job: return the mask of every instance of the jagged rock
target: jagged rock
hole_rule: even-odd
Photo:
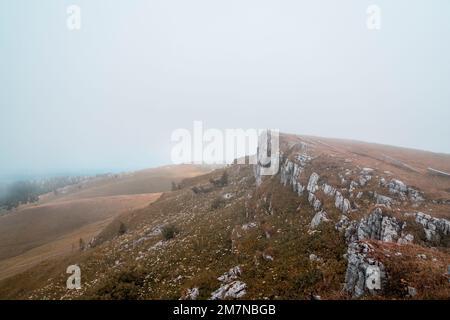
[[[240,266],[236,266],[230,269],[230,270],[219,277],[217,279],[222,282],[227,283],[228,283],[238,278],[242,273],[241,267]]]
[[[323,262],[323,259],[314,254],[310,254],[309,256],[309,260],[312,262]]]
[[[310,192],[308,195],[308,202],[312,205],[314,203],[315,199],[316,199],[315,194]]]
[[[376,200],[376,204],[380,204],[389,207],[392,205],[393,201],[393,199],[389,197],[377,194],[376,192],[374,195],[374,196]]]
[[[314,202],[313,207],[315,211],[319,211],[321,209],[322,205],[320,201],[321,200],[316,199]]]
[[[371,168],[363,168],[361,171],[361,173],[359,179],[359,183],[361,186],[365,186],[369,180],[370,181],[372,178],[372,174],[374,170]]]
[[[321,211],[317,213],[316,213],[311,222],[310,227],[312,229],[313,229],[317,228],[320,224],[322,222],[326,222],[330,221],[327,216],[326,212],[325,211]]]
[[[336,191],[335,200],[335,207],[339,209],[341,212],[345,214],[349,212],[351,208],[351,206],[349,200],[345,198],[344,197],[339,191]]]
[[[385,186],[389,189],[389,193],[399,196],[401,200],[405,200],[408,199],[414,203],[420,202],[424,200],[422,193],[415,189],[406,185],[406,184],[401,181],[397,179],[393,179]]]
[[[306,166],[306,164],[312,160],[312,157],[305,153],[300,153],[302,154],[298,154],[296,158],[299,162],[299,163],[302,167]],[[301,148],[303,149],[305,148],[305,144],[301,142],[302,146]]]
[[[298,193],[299,196],[302,195],[305,188],[300,182],[299,179],[300,174],[303,172],[304,167],[311,158],[304,154],[297,156],[298,164],[288,159],[285,162],[281,167],[280,174],[280,180],[283,185],[292,185],[293,191]]]
[[[307,186],[307,190],[312,193],[316,192],[317,191],[319,187],[318,186],[318,181],[320,177],[319,176],[317,173],[313,172],[311,175]]]
[[[355,181],[351,181],[350,184],[349,188],[349,192],[351,193],[360,185]]]
[[[272,261],[274,260],[273,256],[269,255],[270,254],[263,253],[262,256],[264,260],[268,261]]]
[[[349,244],[346,256],[348,263],[345,280],[345,289],[351,293],[354,297],[360,297],[367,293],[374,293],[380,291],[386,281],[386,276],[383,264],[380,262],[368,257],[368,253],[372,250],[369,245],[361,241],[365,239],[372,239],[392,242],[398,239],[404,224],[399,222],[394,218],[383,215],[381,208],[376,208],[369,216],[358,221],[351,221],[343,215],[340,220],[336,225],[337,230],[344,231],[346,240]],[[369,281],[375,281],[373,284]]]
[[[336,188],[335,188],[330,185],[326,184],[324,184],[322,188],[323,188],[323,192],[327,195],[332,197],[334,196],[336,192]]]
[[[442,237],[450,235],[450,221],[445,219],[441,219],[435,218],[421,212],[415,213],[415,221],[423,226],[427,241],[441,241]]]
[[[305,187],[299,182],[297,182],[295,189],[297,193],[299,196],[303,195],[303,193],[305,189]]]
[[[408,244],[413,243],[414,239],[414,236],[410,234],[407,234],[403,236],[398,239],[398,244]]]
[[[185,293],[180,299],[181,300],[196,300],[198,298],[199,294],[199,288],[195,287],[194,288],[188,289],[187,289]]]
[[[159,225],[151,229],[146,232],[146,235],[151,236],[156,236],[161,235],[163,226],[161,225]]]
[[[377,208],[366,218],[361,219],[357,230],[358,240],[368,239],[372,239],[379,240],[386,242],[395,242],[399,239],[402,228],[403,230],[404,223],[400,223],[394,217],[384,216],[381,208]]]
[[[341,231],[339,232],[345,231],[348,227],[350,223],[350,221],[348,217],[344,215],[341,215],[340,219],[335,225],[336,230]]]
[[[293,175],[294,171],[294,164],[292,161],[288,160],[287,159],[281,168],[280,175],[281,183],[285,186],[292,183],[293,179],[294,179]]]
[[[241,226],[242,230],[246,231],[247,230],[257,227],[257,223],[255,222],[249,222],[251,223],[247,223]]]
[[[245,290],[247,286],[244,282],[240,281],[234,281],[232,282],[227,284],[223,284],[222,286],[212,293],[210,299],[213,300],[218,300],[222,299],[231,298],[235,299],[243,297],[246,293],[246,290]]]
[[[371,180],[372,176],[368,175],[363,175],[359,177],[359,183],[361,186],[365,186],[367,183],[367,182]]]
[[[414,189],[410,187],[408,187],[408,196],[411,202],[412,201],[414,203],[421,202],[425,200],[422,193],[417,190]]]
[[[351,209],[351,205],[349,200],[348,199],[344,199],[343,204],[341,209],[343,213],[348,213]]]
[[[411,297],[415,297],[417,294],[417,289],[413,287],[408,286],[407,291],[408,291],[408,295]]]
[[[315,211],[319,211],[321,209],[322,205],[321,201],[315,196],[315,194],[310,192],[308,196],[308,202],[309,202],[312,207],[313,205],[313,207]]]
[[[382,218],[381,229],[381,240],[385,242],[393,242],[397,240],[402,229],[402,224],[398,223],[395,218],[385,217]]]
[[[407,188],[406,184],[401,181],[396,179],[392,179],[388,184],[387,187],[389,188],[389,192],[392,194],[399,194],[405,193],[407,192]]]
[[[373,294],[381,291],[385,284],[386,280],[386,275],[384,265],[380,262],[367,256],[373,249],[369,245],[363,242],[351,242],[347,251],[347,257],[348,263],[345,278],[345,283],[344,288],[355,297],[360,297],[367,293]]]
[[[242,273],[242,270],[240,266],[235,266],[225,273],[217,279],[222,282],[222,286],[212,293],[210,299],[213,300],[223,299],[230,298],[240,298],[246,294],[246,285],[244,282],[236,280]]]
[[[335,207],[339,209],[342,207],[343,202],[344,198],[342,194],[338,191],[337,190],[335,197]]]
[[[347,242],[359,241],[369,239],[377,240],[385,242],[397,242],[400,244],[404,244],[411,243],[415,238],[410,234],[404,234],[403,231],[406,226],[406,222],[399,222],[396,218],[384,215],[381,208],[376,208],[366,218],[362,218],[359,222],[355,221],[350,222],[347,218],[341,217],[340,221],[335,226],[338,231],[344,231]]]

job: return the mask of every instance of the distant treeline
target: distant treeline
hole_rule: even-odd
[[[22,204],[32,203],[38,201],[40,195],[51,192],[58,193],[58,189],[71,185],[76,184],[88,178],[79,176],[73,177],[63,176],[65,177],[56,177],[38,180],[20,181],[15,182],[8,185],[4,194],[0,199],[0,209],[5,209],[10,210],[15,208]]]

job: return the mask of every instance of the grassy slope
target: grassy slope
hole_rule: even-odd
[[[220,177],[222,170],[184,181],[182,190],[166,193],[149,207],[135,211],[120,218],[127,226],[128,230],[124,235],[111,238],[92,249],[49,262],[43,262],[34,269],[0,282],[0,297],[9,298],[58,299],[62,298],[131,299],[178,299],[187,288],[200,287],[200,298],[206,299],[220,284],[216,277],[238,264],[244,269],[241,278],[248,286],[245,298],[254,299],[270,298],[307,299],[314,293],[328,299],[349,298],[342,290],[346,266],[344,255],[346,248],[343,238],[334,228],[334,223],[323,223],[316,232],[309,232],[309,224],[314,214],[307,201],[306,195],[298,198],[288,187],[280,185],[278,176],[267,178],[259,189],[255,189],[252,166],[241,165],[227,168],[231,183],[225,187],[215,187],[211,192],[194,194],[190,188],[194,185],[206,185],[210,178]],[[427,197],[448,198],[449,181],[431,176],[426,173],[427,166],[434,166],[445,171],[449,156],[369,144],[308,137],[303,140],[308,141],[317,157],[301,178],[304,183],[312,171],[321,173],[321,178],[338,185],[337,173],[346,168],[371,167],[380,172],[389,171],[386,175],[400,178],[408,183],[424,190]],[[446,298],[450,294],[442,268],[450,263],[450,255],[447,248],[431,248],[419,245],[399,245],[374,242],[375,253],[391,273],[392,281],[384,296],[374,298],[404,298],[404,286],[410,285],[420,289],[417,298]],[[81,290],[69,291],[65,289],[65,269],[70,263],[81,266],[83,286]],[[166,224],[174,224],[180,231],[174,239],[166,241],[154,230]],[[433,206],[427,202],[418,209],[425,211],[432,209],[433,214],[448,217],[447,206]],[[379,154],[386,154],[418,169],[416,173],[384,160]],[[323,198],[329,217],[335,222],[341,214]],[[363,205],[355,219],[367,214],[372,205],[362,199]],[[283,137],[283,148],[301,139],[293,136]],[[416,258],[420,252],[436,260],[421,261]],[[254,221],[257,227],[242,231],[242,225]],[[309,261],[310,253],[322,258],[319,262]],[[377,186],[373,180],[365,188],[375,190]],[[227,193],[232,193],[231,199],[218,201]],[[402,252],[401,256],[393,258],[395,252]]]
[[[181,166],[169,166],[135,172],[114,177],[98,178],[88,182],[71,187],[67,193],[58,195],[50,194],[43,196],[38,203],[24,206],[6,215],[0,217],[0,279],[10,276],[48,258],[66,254],[78,247],[78,241],[81,237],[87,242],[96,235],[116,217],[145,206],[157,199],[161,194],[156,192],[170,190],[171,181],[179,182],[182,178],[191,177],[206,172],[211,169],[204,167],[183,165]]]

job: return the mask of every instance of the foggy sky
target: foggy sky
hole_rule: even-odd
[[[130,170],[170,163],[171,132],[178,128],[192,129],[193,120],[202,120],[206,128],[278,128],[283,132],[355,139],[450,153],[450,4],[448,0],[419,1],[309,0],[133,0],[123,1],[101,0],[43,1],[1,0],[0,6],[0,174],[74,172],[102,170]],[[381,31],[370,31],[366,26],[368,4],[378,4],[382,10]],[[69,31],[66,26],[68,4],[80,5],[82,23],[80,31]]]

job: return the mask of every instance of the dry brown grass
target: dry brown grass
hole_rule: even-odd
[[[80,238],[87,242],[111,222],[113,218],[124,212],[146,206],[157,199],[161,194],[104,197],[60,202],[34,207],[0,218],[0,239],[1,243],[0,252],[3,258],[0,262],[0,279],[10,276],[32,266],[41,261],[69,253],[79,249],[78,242]]]
[[[413,244],[409,245],[400,245],[392,243],[372,242],[370,243],[375,247],[375,252],[373,255],[385,265],[388,271],[389,280],[384,293],[386,298],[407,298],[408,286],[413,287],[417,289],[417,294],[413,299],[449,299],[450,295],[449,277],[447,269],[450,264],[450,254],[433,248],[429,248]],[[425,260],[417,255],[425,255]]]
[[[115,217],[126,217],[137,209],[146,207],[161,196],[160,191],[169,190],[172,181],[178,182],[185,178],[193,177],[211,171],[209,167],[190,165],[168,166],[108,177],[99,177],[69,188],[66,193],[56,195],[52,193],[42,196],[38,203],[25,205],[16,210],[0,217],[0,279],[13,275],[37,264],[42,261],[70,253],[78,249],[78,242],[81,237],[86,243],[106,227],[114,230]]]
[[[308,229],[315,213],[307,201],[307,192],[301,197],[279,183],[279,176],[269,177],[256,190],[252,166],[228,166],[229,182],[228,186],[212,186],[208,192],[193,193],[192,187],[206,185],[222,176],[223,169],[185,180],[180,183],[182,189],[165,193],[156,201],[147,207],[121,215],[103,231],[104,239],[94,248],[49,262],[44,262],[34,269],[0,283],[0,297],[42,299],[87,299],[178,299],[188,288],[199,287],[201,299],[207,299],[221,284],[216,278],[237,264],[242,267],[243,273],[240,279],[247,284],[246,299],[308,299],[313,295],[319,295],[324,299],[346,299],[351,298],[342,291],[347,262],[344,256],[348,247],[341,234],[335,230],[335,223],[341,214],[334,206],[334,200],[318,192],[331,221],[322,223],[314,232]],[[407,158],[417,151],[395,150],[390,147],[307,137],[316,157],[301,176],[303,184],[313,171],[319,172],[322,180],[341,188],[338,174],[350,167],[355,176],[363,166],[376,169],[376,175],[388,169],[393,175],[419,188],[421,173],[426,161],[441,165],[441,160],[432,160],[430,154],[419,152],[418,159],[410,162]],[[401,246],[373,241],[374,255],[385,264],[390,283],[382,296],[369,298],[405,298],[405,285],[418,288],[418,298],[444,298],[450,296],[441,269],[450,263],[446,249],[435,249],[418,245]],[[82,290],[74,292],[65,290],[65,267],[75,263],[79,264],[83,273]],[[389,154],[417,168],[419,173],[401,169],[377,158],[379,153]],[[374,207],[373,199],[362,197],[360,210],[349,215],[353,219],[359,219],[369,213]],[[169,239],[155,231],[167,225],[175,225],[180,232]],[[374,179],[364,187],[363,191],[382,191]],[[446,181],[431,190],[440,194],[449,188]],[[121,235],[116,231],[120,221],[126,225],[127,232]],[[413,230],[416,226],[411,222],[407,229],[420,239],[419,230]],[[243,225],[250,222],[255,223],[255,227],[244,230]],[[392,210],[389,214],[400,217],[403,212]],[[416,255],[421,253],[428,255],[424,261]],[[317,261],[310,261],[311,253],[319,257]],[[225,193],[233,194],[229,200],[222,197]],[[305,139],[294,137],[295,142]],[[356,157],[355,151],[364,155]],[[216,206],[217,199],[224,199]],[[429,181],[420,185],[427,187]],[[394,255],[398,250],[402,256]],[[439,159],[448,157],[437,155]]]

